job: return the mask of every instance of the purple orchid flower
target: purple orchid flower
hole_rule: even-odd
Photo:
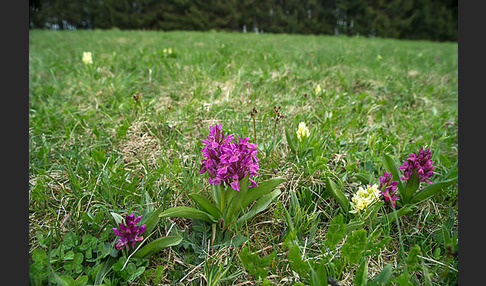
[[[201,140],[205,145],[200,152],[203,154],[202,164],[200,174],[208,173],[209,177],[208,182],[211,184],[218,185],[222,183],[229,184],[232,189],[240,191],[240,181],[249,174],[250,187],[258,186],[253,177],[259,175],[258,157],[255,155],[258,151],[256,144],[250,143],[248,137],[238,137],[238,142],[233,142],[235,136],[225,133],[221,128],[221,124],[210,127],[210,132],[206,140]]]
[[[122,222],[119,223],[119,228],[113,228],[114,234],[120,237],[117,244],[115,245],[116,249],[121,250],[124,246],[128,251],[130,248],[130,242],[133,249],[136,243],[143,240],[143,236],[138,236],[145,231],[146,225],[137,226],[136,223],[138,223],[142,217],[142,216],[135,218],[133,213],[130,214],[126,216],[124,223]]]
[[[415,170],[416,170],[419,178],[419,182],[426,181],[431,184],[433,183],[428,179],[435,173],[433,171],[435,167],[433,164],[435,162],[431,160],[431,155],[430,148],[427,148],[425,151],[422,146],[418,154],[412,153],[409,156],[408,160],[403,160],[403,164],[398,168],[404,170],[404,176],[399,179],[404,180],[408,180]]]
[[[392,174],[385,171],[384,175],[379,177],[380,184],[378,188],[380,191],[381,196],[382,194],[382,199],[385,201],[389,201],[392,206],[395,207],[395,201],[400,200],[400,197],[396,196],[396,193],[398,181],[393,181],[393,179]]]

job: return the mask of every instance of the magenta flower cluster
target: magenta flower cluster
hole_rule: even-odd
[[[114,246],[119,250],[125,247],[127,250],[130,249],[130,243],[132,248],[134,248],[136,242],[143,240],[143,236],[138,236],[145,231],[146,225],[137,226],[136,224],[141,220],[142,216],[135,218],[133,213],[129,214],[131,215],[126,215],[124,223],[120,222],[119,224],[119,228],[113,228],[114,234],[119,237],[118,243]]]
[[[419,182],[427,181],[428,183],[432,183],[429,179],[434,173],[433,171],[435,167],[433,164],[435,162],[431,160],[431,155],[430,148],[427,148],[425,151],[422,146],[418,154],[412,153],[409,156],[408,160],[403,160],[403,164],[398,168],[404,170],[404,176],[399,179],[404,180],[408,180],[415,170],[417,171]]]
[[[388,173],[385,171],[384,175],[379,177],[380,184],[378,188],[380,191],[381,196],[382,194],[382,199],[385,201],[389,201],[394,207],[395,205],[395,201],[400,200],[400,197],[397,196],[396,193],[398,181],[393,181],[393,177],[391,173]]]
[[[249,142],[249,138],[245,137],[238,137],[238,142],[232,142],[236,138],[231,134],[224,133],[220,125],[210,126],[210,132],[206,140],[201,140],[205,145],[200,152],[203,154],[202,165],[200,173],[208,173],[209,177],[208,180],[210,184],[218,185],[223,183],[228,184],[235,190],[240,191],[240,181],[249,174],[250,187],[258,186],[253,177],[259,174],[258,158],[256,155],[258,150],[256,144]]]

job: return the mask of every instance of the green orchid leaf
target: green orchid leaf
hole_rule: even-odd
[[[221,194],[223,190],[223,186],[221,184],[219,185],[211,185],[211,191],[212,197],[216,205],[219,206],[221,205]]]
[[[371,175],[368,173],[362,172],[358,172],[360,173],[355,173],[354,177],[355,176],[363,185],[368,185],[371,181]]]
[[[269,193],[276,187],[284,181],[285,179],[280,177],[276,177],[260,183],[257,187],[249,188],[248,193],[244,199],[241,205],[242,208],[244,209],[249,205],[255,200]]]
[[[455,177],[455,178],[440,182],[434,183],[417,192],[413,197],[411,202],[413,203],[417,203],[423,201],[428,198],[444,190],[448,187],[455,183],[459,177]]]
[[[292,136],[287,128],[285,128],[285,133],[287,142],[289,146],[289,147],[294,154],[296,152],[296,148],[293,133]]]
[[[329,190],[330,194],[334,197],[345,211],[346,213],[349,211],[349,207],[350,205],[349,201],[345,195],[335,183],[328,177],[326,179],[326,190]]]
[[[249,175],[248,175],[240,181],[240,190],[236,191],[230,188],[230,192],[228,196],[228,201],[226,211],[223,215],[225,222],[225,228],[231,223],[233,222],[233,216],[247,207],[242,205],[242,202],[245,198],[247,196],[249,184]]]
[[[178,245],[182,240],[182,236],[168,236],[166,237],[162,237],[151,242],[147,244],[138,250],[133,256],[135,257],[142,258],[146,258],[151,255],[161,250],[169,247]]]
[[[206,198],[201,195],[194,193],[188,195],[203,209],[217,219],[221,218],[222,216],[221,211],[212,203]]]
[[[401,195],[405,192],[403,184],[400,179],[400,174],[398,166],[396,164],[395,160],[390,156],[384,153],[383,158],[383,164],[386,170],[391,173],[393,177],[393,181],[398,181],[397,187],[400,194]]]
[[[123,223],[124,222],[124,218],[120,215],[116,213],[112,212],[110,212],[110,213],[114,219],[117,225],[120,223]]]
[[[212,223],[216,223],[217,221],[218,220],[208,213],[191,207],[179,206],[178,207],[174,207],[166,210],[159,215],[159,217],[181,217],[188,218],[197,219]]]
[[[281,192],[278,188],[270,193],[264,196],[257,200],[257,201],[248,212],[241,216],[237,221],[236,225],[237,227],[241,227],[246,221],[258,214],[267,208],[268,206]]]
[[[413,173],[411,176],[410,176],[406,184],[404,191],[401,195],[401,200],[403,204],[407,204],[411,201],[410,200],[419,187],[420,183],[417,171],[415,169]]]
[[[161,207],[156,210],[148,213],[146,216],[149,217],[142,223],[146,224],[146,233],[148,233],[150,234],[155,227],[159,220],[159,216],[162,211],[163,211],[162,207]]]

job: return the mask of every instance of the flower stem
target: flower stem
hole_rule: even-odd
[[[221,190],[221,194],[220,209],[222,214],[224,215],[226,203],[226,191],[224,187],[221,187],[220,190]]]
[[[394,213],[396,223],[397,225],[399,237],[400,247],[400,252],[403,260],[405,259],[405,255],[403,247],[403,242],[400,225],[399,222],[398,217],[395,206],[394,207],[392,203],[391,205]]]

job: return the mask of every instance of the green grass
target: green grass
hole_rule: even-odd
[[[326,177],[340,181],[349,200],[360,184],[355,174],[364,172],[377,178],[383,174],[382,156],[389,153],[399,163],[422,146],[431,146],[438,179],[452,169],[451,177],[457,175],[458,139],[458,44],[355,37],[220,33],[216,32],[88,31],[65,32],[33,30],[29,32],[29,188],[30,253],[42,248],[47,254],[64,243],[67,232],[80,238],[88,234],[110,243],[116,241],[111,229],[116,225],[109,212],[143,214],[153,208],[192,205],[188,193],[196,191],[207,195],[210,189],[206,175],[199,175],[201,140],[207,136],[210,126],[220,122],[228,132],[255,137],[259,150],[261,182],[276,175],[286,178],[280,197],[267,210],[250,221],[237,233],[248,238],[245,245],[252,251],[262,255],[276,251],[277,261],[267,268],[269,281],[278,285],[292,285],[300,280],[292,270],[284,240],[288,233],[288,224],[281,214],[284,207],[298,227],[311,228],[314,224],[314,231],[300,231],[297,238],[308,260],[318,262],[329,250],[336,257],[333,266],[327,266],[328,274],[345,285],[352,283],[359,264],[347,263],[340,253],[342,242],[329,249],[323,244],[329,224],[342,210],[334,199],[326,195]],[[419,204],[415,215],[400,217],[401,244],[395,223],[383,225],[383,238],[391,238],[386,246],[368,257],[368,277],[373,278],[389,263],[393,266],[392,276],[398,283],[404,261],[400,254],[401,245],[407,255],[415,244],[420,246],[420,269],[413,271],[415,284],[452,285],[457,281],[457,257],[451,256],[442,232],[457,236],[457,184],[440,194]],[[172,232],[184,233],[184,245],[164,250],[136,266],[146,270],[130,282],[136,284],[177,283],[200,285],[221,278],[223,283],[232,284],[258,280],[226,246],[208,253],[207,241],[211,236],[210,228],[201,222],[182,219],[162,219],[153,238]],[[293,134],[303,120],[313,133],[310,152],[296,156],[289,147],[285,134],[286,129]],[[63,268],[60,260],[53,260],[45,276],[71,276],[75,279],[91,270],[85,254],[80,272]],[[92,51],[94,64],[85,66],[81,60],[83,51]],[[283,117],[275,125],[273,109],[278,106]],[[144,96],[136,103],[131,95],[138,91]],[[253,108],[257,109],[254,128],[250,113]],[[369,225],[364,228],[371,234],[379,226]],[[124,276],[114,284],[131,281],[129,276]],[[164,56],[164,48],[172,48],[172,55]],[[315,94],[315,85],[320,85],[322,92]],[[295,192],[299,205],[290,196]]]

